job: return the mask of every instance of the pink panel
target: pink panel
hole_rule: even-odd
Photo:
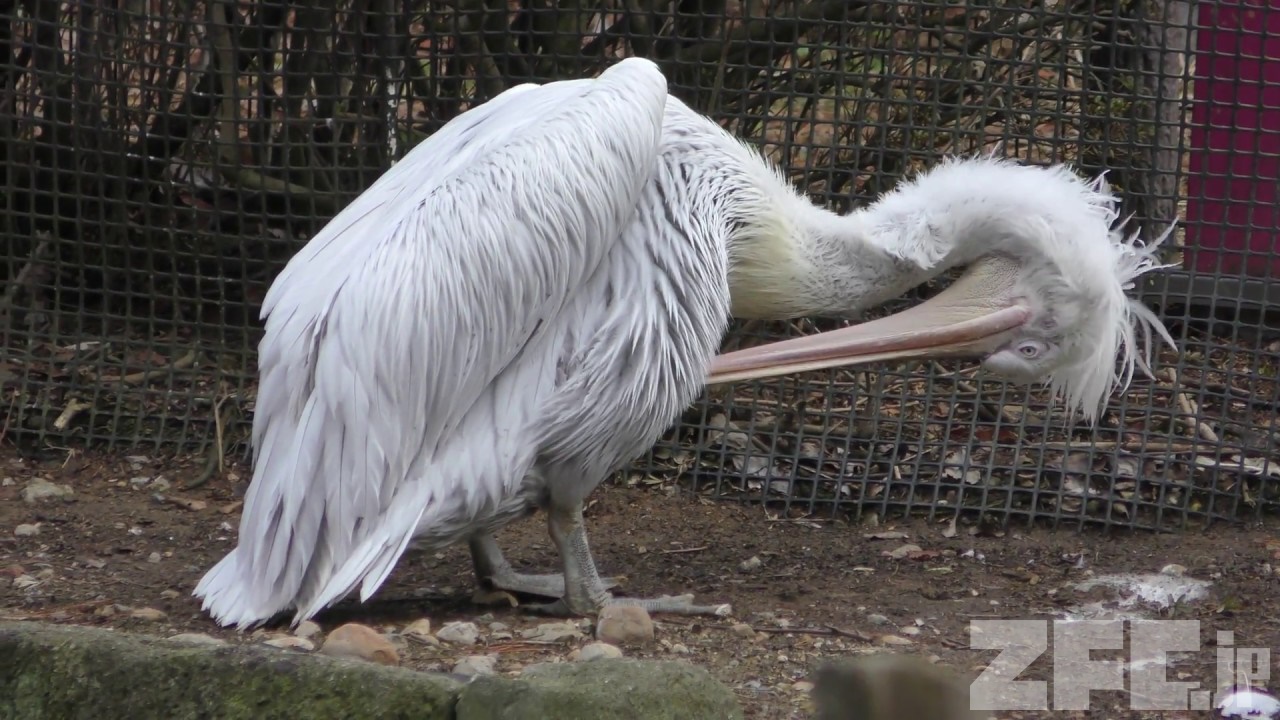
[[[1278,230],[1277,185],[1280,180],[1280,0],[1216,0],[1198,3],[1193,119],[1187,216],[1187,269],[1209,273],[1219,269],[1226,273],[1280,278],[1280,234]]]

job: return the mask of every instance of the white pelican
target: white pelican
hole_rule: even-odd
[[[1156,266],[1152,250],[1113,232],[1114,202],[1101,183],[1086,183],[1065,168],[1039,169],[991,159],[948,162],[855,213],[840,216],[813,205],[752,149],[670,95],[656,64],[627,58],[594,78],[515,87],[454,119],[412,151],[318,232],[277,277],[264,302],[265,334],[259,349],[260,382],[253,425],[254,467],[235,548],[204,576],[194,591],[216,622],[248,629],[291,609],[295,625],[359,588],[362,602],[378,590],[411,542],[435,549],[468,541],[480,583],[559,599],[541,611],[590,615],[610,603],[636,604],[654,612],[726,614],[727,605],[694,605],[691,595],[653,599],[613,598],[594,566],[583,524],[583,500],[604,478],[649,448],[708,382],[910,355],[967,353],[985,357],[986,367],[1021,380],[1047,379],[1072,406],[1091,416],[1135,367],[1134,333],[1169,335],[1151,312],[1124,292],[1136,277]],[[814,315],[854,316],[960,264],[974,268],[947,293],[899,315],[855,328],[715,357],[730,317],[785,318]],[[517,575],[499,551],[493,532],[538,509],[546,510],[550,534],[563,560],[563,575]]]

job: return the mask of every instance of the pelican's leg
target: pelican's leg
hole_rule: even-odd
[[[490,589],[560,599],[564,594],[564,580],[562,574],[524,574],[516,572],[504,556],[493,534],[488,532],[473,535],[468,541],[478,585]],[[602,580],[606,588],[618,586],[616,578],[607,578]]]
[[[612,598],[598,574],[588,545],[583,519],[581,502],[575,502],[567,507],[554,503],[548,508],[548,523],[550,534],[564,561],[565,593],[561,600],[547,605],[530,605],[525,607],[535,612],[557,615],[590,615],[598,613],[605,605],[616,605],[640,607],[652,613],[725,616],[732,611],[728,604],[709,606],[693,605],[693,595],[667,596],[652,599]]]

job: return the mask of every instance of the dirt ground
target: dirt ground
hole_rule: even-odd
[[[857,524],[780,519],[759,505],[713,503],[662,488],[636,489],[606,486],[594,493],[587,526],[602,573],[625,575],[622,594],[695,593],[700,602],[732,602],[732,619],[657,618],[657,643],[647,649],[626,649],[632,657],[682,657],[705,667],[736,691],[750,719],[806,718],[810,711],[807,678],[821,659],[872,652],[918,653],[973,677],[997,655],[995,650],[968,649],[968,622],[980,618],[1055,618],[1082,602],[1099,601],[1109,607],[1125,595],[1119,591],[1079,591],[1074,584],[1109,573],[1158,573],[1171,562],[1184,566],[1186,577],[1210,582],[1206,598],[1143,614],[1201,621],[1204,650],[1172,656],[1169,680],[1198,680],[1205,689],[1216,688],[1213,640],[1216,630],[1233,630],[1237,647],[1280,647],[1280,521],[1237,527],[1220,526],[1192,535],[1052,531],[1022,527],[980,535],[918,520]],[[203,615],[190,592],[203,572],[233,546],[247,468],[238,465],[193,491],[180,488],[199,474],[203,462],[64,451],[27,459],[6,445],[0,453],[0,618],[92,625],[160,635],[197,631],[239,642],[259,642],[263,635],[219,629]],[[520,639],[519,631],[548,621],[509,607],[481,607],[471,602],[469,558],[460,547],[439,554],[408,554],[380,592],[365,606],[348,601],[316,619],[325,631],[352,620],[393,632],[425,616],[436,628],[453,619],[477,621],[485,648],[465,650],[407,642],[401,654],[409,667],[450,670],[462,655],[496,653],[499,672],[514,672],[532,663],[565,658],[586,639],[545,645]],[[506,530],[499,538],[518,569],[553,569],[556,558],[539,517]],[[1060,718],[1208,718],[1208,712],[1129,712],[1127,695],[1096,691],[1091,711],[1053,713]],[[74,500],[26,504],[21,493],[37,477],[74,488]],[[1017,679],[1050,679],[1053,669],[1043,657]],[[1004,712],[997,718],[1040,717],[1044,712]],[[143,619],[132,616],[136,607],[163,611]],[[1122,657],[1105,650],[1095,658]]]

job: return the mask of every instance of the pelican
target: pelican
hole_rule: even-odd
[[[603,479],[648,449],[708,383],[923,354],[978,356],[990,371],[1024,381],[1046,380],[1074,407],[1091,416],[1139,363],[1133,344],[1140,330],[1149,356],[1152,328],[1173,344],[1154,313],[1124,292],[1137,277],[1155,267],[1154,248],[1113,231],[1114,201],[1100,182],[1085,182],[1065,168],[1034,168],[989,158],[945,163],[855,213],[839,216],[808,201],[757,152],[672,96],[655,63],[635,58],[620,61],[595,78],[516,86],[454,119],[406,155],[310,240],[278,275],[264,300],[265,333],[259,348],[260,383],[253,424],[253,476],[244,502],[237,545],[202,578],[193,592],[216,623],[246,630],[292,609],[295,625],[358,590],[362,603],[377,591],[410,545],[436,549],[468,542],[479,586],[555,599],[528,607],[543,613],[589,616],[617,603],[668,613],[728,615],[728,604],[694,604],[692,595],[615,598],[594,565],[583,523],[583,501]],[[730,318],[781,318],[820,315],[852,318],[955,266],[970,268],[948,291],[902,314],[833,333],[716,356]],[[564,572],[546,576],[516,573],[495,542],[497,529],[542,509]]]

